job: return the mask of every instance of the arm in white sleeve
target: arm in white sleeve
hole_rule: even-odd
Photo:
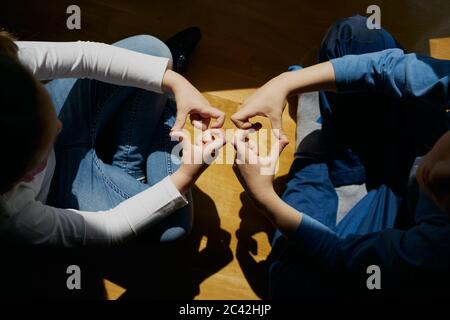
[[[40,42],[18,41],[16,43],[19,49],[19,60],[40,80],[50,80],[60,78],[88,78],[118,85],[135,87],[156,92],[161,92],[162,80],[170,59],[153,56],[101,43],[80,41],[76,42]]]
[[[5,221],[0,226],[1,234],[14,241],[28,244],[70,247],[87,246],[109,246],[122,243],[160,221],[176,210],[187,204],[186,200],[179,192],[172,182],[170,176],[153,186],[121,203],[112,210],[96,212],[86,212],[69,209],[61,209],[47,206],[38,201],[30,201],[22,210]]]

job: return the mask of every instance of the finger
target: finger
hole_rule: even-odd
[[[262,124],[259,122],[255,122],[257,123],[253,123],[251,129],[255,130],[256,131],[260,130],[262,128]]]
[[[282,129],[282,122],[281,115],[269,115],[269,120],[271,121],[272,129]]]
[[[209,143],[205,145],[203,154],[204,154],[205,163],[210,164],[216,159],[219,154],[219,153],[222,148],[226,143],[225,139],[222,137],[217,137],[217,138],[213,140]]]
[[[203,131],[195,131],[194,136],[195,134],[195,139],[194,141],[195,145],[200,146],[204,143],[204,140]]]
[[[209,119],[205,119],[198,113],[192,113],[190,116],[191,123],[195,129],[196,128],[199,129],[203,131],[207,129],[209,125]]]
[[[288,139],[283,130],[282,125],[282,118],[279,116],[269,116],[269,118],[271,122],[272,127],[272,131],[277,139],[279,139],[288,140]]]
[[[225,135],[225,131],[222,129],[210,129],[209,131],[214,139],[221,139],[225,140],[226,139]]]
[[[202,108],[199,112],[199,113],[204,120],[205,124],[207,121],[207,125],[206,128],[208,128],[210,123],[211,118],[213,118],[216,120],[211,124],[211,128],[220,128],[223,126],[225,119],[225,113],[216,108],[209,106],[210,107]]]
[[[245,144],[243,140],[243,130],[238,130],[235,134],[233,138],[233,145],[236,151],[236,158],[235,162],[239,164],[245,163],[246,157]]]
[[[289,140],[287,136],[284,132],[283,129],[272,129],[272,131],[276,139],[280,140],[281,139],[285,140]]]
[[[279,139],[272,144],[271,149],[270,158],[274,161],[276,161],[279,157],[279,156],[284,149],[289,143],[288,139],[284,137],[283,137]]]
[[[258,147],[257,143],[253,140],[249,138],[249,136],[250,134],[256,132],[252,129],[248,129],[250,130],[238,130],[235,135],[236,135],[236,138],[243,143],[247,144],[247,147],[251,150],[256,154],[258,154]]]
[[[222,111],[212,107],[210,109],[211,111],[210,116],[216,120],[211,124],[211,128],[219,128],[223,127],[225,119],[225,113]]]
[[[174,131],[182,130],[185,124],[187,116],[187,113],[183,111],[178,111],[177,114],[175,123],[171,130]]]
[[[233,146],[235,147],[236,151],[236,156],[239,160],[239,164],[243,163],[256,164],[258,161],[258,147],[255,141],[248,139],[248,135],[252,132],[255,132],[252,130],[237,130],[234,137],[234,142]]]
[[[197,137],[195,142],[197,146],[198,145],[207,144],[215,140],[219,139],[221,140],[225,140],[225,134],[223,130],[221,129],[207,129],[209,130],[202,131]]]
[[[210,154],[213,150],[217,150],[218,151],[226,144],[226,140],[221,138],[219,138],[214,140],[213,140],[205,146],[205,149],[204,149],[207,154]],[[216,154],[217,156],[217,153]]]
[[[175,140],[177,140],[181,143],[183,147],[188,146],[190,143],[189,137],[187,133],[183,130],[177,130],[179,131],[174,131],[170,132],[170,137]]]
[[[241,129],[249,129],[251,128],[253,124],[249,121],[249,119],[257,115],[255,112],[251,111],[247,111],[244,107],[231,116],[231,119],[235,126]]]
[[[235,134],[235,138],[239,141],[246,142],[246,138],[247,140],[249,133],[250,135],[250,130],[245,130],[239,129],[241,130],[237,130]]]
[[[210,141],[214,141],[213,140],[212,134],[210,130],[205,130],[207,131],[204,131],[202,135],[203,137],[203,143],[207,143],[205,144],[212,142]]]
[[[207,130],[209,127],[211,120],[211,118],[205,117],[207,118],[202,118],[201,121],[202,126],[202,130]]]
[[[191,120],[191,123],[194,128],[198,129],[203,131],[207,129],[207,125],[204,124],[203,121],[199,120]]]
[[[253,151],[254,153],[258,154],[259,150],[258,152],[258,144],[253,140],[249,140],[248,143],[249,149]]]

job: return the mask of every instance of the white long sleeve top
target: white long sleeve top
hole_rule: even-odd
[[[0,237],[29,244],[74,247],[86,245],[108,246],[123,242],[163,219],[177,209],[187,204],[186,200],[179,192],[169,177],[155,185],[123,202],[111,210],[96,212],[85,212],[68,208],[55,208],[45,204],[55,167],[55,156],[52,150],[45,167],[29,181],[21,181],[11,190],[0,196]],[[132,86],[161,93],[161,84],[169,59],[151,56],[100,43],[78,41],[74,42],[16,42],[19,48],[19,59],[35,76],[38,80],[50,80],[60,78],[89,78],[119,85]]]

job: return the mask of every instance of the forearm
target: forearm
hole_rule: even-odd
[[[272,80],[279,89],[285,92],[287,96],[294,95],[314,91],[336,91],[335,75],[333,67],[330,62],[326,62],[318,64],[306,68],[295,71],[282,73]]]
[[[274,190],[264,193],[264,196],[260,197],[260,200],[256,200],[259,206],[268,219],[274,224],[276,228],[280,230],[283,234],[289,237],[295,233],[299,226],[301,222],[302,218],[302,214],[287,204],[278,196]]]
[[[168,68],[164,74],[162,81],[162,90],[165,92],[175,92],[177,89],[190,84],[183,76],[169,69]]]
[[[185,195],[201,173],[200,171],[197,176],[193,176],[185,172],[183,165],[177,170],[177,171],[170,176],[172,182],[177,189],[180,193],[180,194]]]

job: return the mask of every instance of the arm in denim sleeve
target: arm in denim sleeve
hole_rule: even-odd
[[[343,270],[352,271],[358,271],[365,270],[368,265],[375,264],[381,266],[388,266],[392,268],[398,267],[400,262],[405,263],[409,265],[420,264],[424,257],[420,255],[415,255],[416,250],[430,253],[425,247],[422,251],[420,247],[426,244],[425,235],[418,230],[412,230],[409,232],[394,229],[390,229],[365,235],[352,235],[345,238],[341,238],[334,232],[330,229],[314,219],[304,215],[301,223],[296,233],[290,241],[295,241],[294,246],[298,248],[302,254],[306,254],[309,258],[330,270],[335,271]]]
[[[349,55],[339,58],[331,60],[335,72],[336,84],[338,92],[375,92],[399,98],[412,99],[416,99],[436,107],[449,106],[450,61],[420,56],[414,53],[406,54],[400,49],[388,49],[383,51],[359,55]]]
[[[448,266],[450,247],[450,217],[437,210],[435,206],[425,199],[422,206],[417,210],[427,210],[427,219],[418,222],[416,226],[408,230],[388,229],[363,235],[351,235],[341,239],[334,231],[307,215],[303,215],[302,220],[295,234],[291,237],[290,241],[303,254],[331,270],[338,270],[359,271],[364,270],[369,265],[374,264],[389,268],[392,272],[406,267],[411,268],[419,268],[423,270],[445,271]]]

